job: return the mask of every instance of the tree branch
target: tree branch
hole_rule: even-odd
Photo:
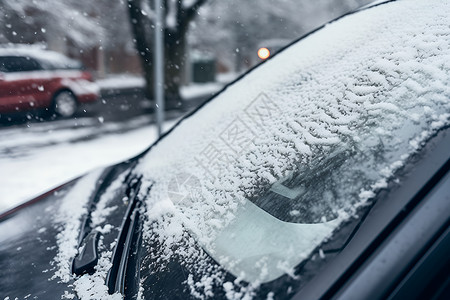
[[[147,19],[153,23],[156,17],[155,11],[151,9],[150,5],[149,5],[148,1],[144,1],[142,2],[141,11],[141,15],[142,13],[145,17]]]
[[[185,10],[185,18],[187,23],[193,18],[198,10],[207,0],[197,0],[192,6],[186,9]]]

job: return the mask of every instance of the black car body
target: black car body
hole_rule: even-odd
[[[437,1],[423,2],[413,0],[389,2],[345,17],[301,39],[231,84],[175,127],[143,154],[126,162],[93,172],[0,216],[0,297],[38,299],[208,299],[387,299],[444,299],[449,296],[450,144],[450,88],[449,3]]]

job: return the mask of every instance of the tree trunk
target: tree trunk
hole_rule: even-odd
[[[151,38],[146,30],[145,18],[141,11],[141,2],[147,0],[128,0],[128,11],[134,39],[135,46],[138,53],[141,61],[141,65],[143,70],[146,83],[145,91],[145,95],[147,99],[152,100],[154,97],[154,80],[153,57]]]
[[[165,38],[165,85],[166,101],[167,107],[179,107],[181,103],[180,87],[183,82],[186,60],[186,49],[185,34],[184,30],[175,34],[166,29]]]
[[[188,9],[184,9],[182,5],[182,0],[176,1],[177,9],[177,23],[175,28],[165,28],[164,33],[165,42],[164,46],[165,90],[165,103],[167,108],[173,108],[181,106],[180,86],[183,82],[186,65],[186,34],[190,23],[195,16],[198,9],[207,0],[198,0]],[[154,31],[148,32],[148,28],[154,28],[150,22],[142,13],[142,2],[151,0],[128,0],[128,10],[136,49],[139,55],[146,82],[146,97],[153,100],[154,94],[153,48],[152,45]],[[167,12],[168,4],[167,0],[163,2]]]

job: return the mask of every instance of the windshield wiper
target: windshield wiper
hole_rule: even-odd
[[[102,174],[98,181],[99,183],[94,191],[91,195],[89,202],[89,208],[88,213],[84,219],[81,226],[78,244],[78,252],[72,262],[72,274],[81,275],[86,273],[91,274],[94,272],[99,258],[98,249],[98,242],[100,238],[100,233],[92,230],[92,226],[91,213],[95,208],[101,196],[109,185],[114,176],[114,167],[109,167]]]
[[[134,247],[139,244],[141,229],[140,214],[141,200],[139,197],[139,192],[141,184],[141,177],[131,177],[127,180],[128,184],[126,194],[129,200],[128,206],[121,225],[119,234],[117,238],[117,243],[111,260],[112,266],[106,279],[106,284],[110,293],[112,294],[118,292],[122,294],[125,294],[126,278],[127,272],[132,269],[136,270],[139,268],[135,268],[136,263],[130,263],[130,257],[136,254],[130,252],[137,247]]]
[[[108,275],[107,284],[111,292],[119,291],[123,293],[123,277],[126,272],[127,264],[127,259],[130,255],[129,251],[131,244],[136,238],[133,239],[133,233],[138,231],[139,209],[141,205],[138,195],[141,184],[141,178],[133,175],[133,165],[124,181],[126,188],[122,195],[129,201],[119,229],[119,235],[116,240],[116,245],[112,260],[112,267]],[[90,196],[88,213],[82,223],[79,236],[78,251],[72,262],[72,272],[77,275],[82,275],[86,273],[93,274],[100,256],[98,245],[102,234],[92,228],[92,212],[95,210],[100,198],[120,171],[114,167],[110,167],[104,171],[95,190]]]

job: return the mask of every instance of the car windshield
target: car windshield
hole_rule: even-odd
[[[204,265],[193,245],[198,244],[224,269],[239,279],[256,285],[273,280],[285,274],[295,277],[294,268],[305,259],[344,222],[357,214],[358,208],[364,206],[391,180],[393,175],[420,146],[428,138],[448,123],[450,90],[448,86],[449,68],[448,44],[442,44],[441,33],[447,28],[446,21],[435,22],[436,12],[423,2],[411,1],[386,4],[345,17],[297,42],[233,84],[190,117],[185,119],[168,135],[151,148],[141,160],[137,171],[143,174],[143,189],[148,209],[144,237],[161,245],[158,253],[164,269],[164,259],[176,255],[201,273],[200,284],[190,277],[191,287],[210,284],[219,278],[221,271]],[[435,45],[433,52],[425,45]]]
[[[246,0],[209,1],[205,0],[98,0],[2,1],[0,20],[0,243],[0,299],[43,297],[47,299],[288,299],[309,290],[338,295],[354,282],[366,281],[361,273],[371,270],[372,257],[388,248],[420,206],[425,208],[442,181],[446,149],[433,141],[450,137],[450,0],[376,0],[370,5],[361,7],[374,0]],[[388,292],[407,288],[423,270],[416,253],[411,260],[417,266],[398,268],[396,263],[384,264],[399,271],[384,286]],[[430,234],[416,252],[429,255],[438,236]],[[427,285],[443,274],[440,269],[423,286]]]

